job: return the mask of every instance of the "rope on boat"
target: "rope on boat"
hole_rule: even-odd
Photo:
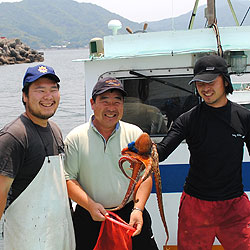
[[[215,22],[210,26],[212,26],[214,31],[215,31],[217,43],[217,52],[219,56],[223,57],[223,51],[220,38],[219,30],[217,25],[217,21],[215,18]]]

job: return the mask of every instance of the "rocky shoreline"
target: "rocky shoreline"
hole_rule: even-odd
[[[39,52],[36,50],[32,49],[27,45],[23,43],[22,43],[20,39],[8,39],[4,37],[0,37],[0,65],[9,64],[16,64],[25,63],[40,62],[44,61],[44,57],[43,52]]]

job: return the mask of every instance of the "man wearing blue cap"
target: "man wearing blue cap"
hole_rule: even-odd
[[[47,120],[53,116],[56,111],[60,101],[59,84],[60,80],[51,67],[44,65],[39,65],[28,68],[23,79],[22,100],[26,111],[15,120],[5,126],[0,132],[0,219],[4,211],[4,248],[9,250],[16,249],[29,250],[42,249],[71,250],[75,249],[74,235],[63,169],[61,162],[61,155],[64,149],[61,131],[55,123]]]
[[[195,84],[199,95],[204,101],[193,108],[176,119],[166,137],[157,146],[160,161],[166,159],[185,138],[190,152],[190,169],[184,185],[184,191],[182,195],[179,213],[178,230],[178,250],[187,250],[211,249],[215,238],[219,240],[224,249],[250,250],[250,202],[243,190],[242,177],[242,168],[243,148],[245,144],[250,153],[250,112],[245,108],[228,100],[227,95],[233,92],[233,89],[226,62],[223,58],[216,55],[210,55],[200,58],[196,63],[194,69],[194,77],[189,84]]]

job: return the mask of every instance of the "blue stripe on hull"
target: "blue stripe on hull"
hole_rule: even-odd
[[[242,171],[244,191],[250,191],[250,162],[243,162],[242,167],[243,165]]]
[[[162,182],[162,192],[165,193],[169,193],[182,192],[184,183],[189,170],[189,164],[173,164],[171,165],[160,165],[160,169]],[[250,191],[250,162],[243,162],[242,167],[243,183],[245,192],[246,191]],[[156,193],[155,185],[153,185],[152,193]]]

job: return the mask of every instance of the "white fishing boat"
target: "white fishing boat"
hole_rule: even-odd
[[[113,35],[102,38],[95,38],[90,41],[90,58],[78,61],[84,61],[84,69],[86,92],[86,121],[92,113],[89,101],[92,89],[99,77],[111,76],[120,79],[128,93],[125,102],[124,120],[136,124],[149,134],[154,141],[160,141],[166,133],[175,118],[195,105],[201,100],[195,95],[194,85],[187,85],[193,75],[193,70],[196,60],[202,56],[209,54],[218,54],[223,53],[228,63],[230,73],[235,84],[236,91],[228,98],[248,107],[250,103],[250,93],[247,80],[242,80],[250,71],[250,27],[237,25],[233,27],[218,27],[215,21],[214,1],[208,0],[207,7],[208,27],[201,29],[192,29],[193,15],[190,21],[189,29],[180,31],[146,32],[146,25],[141,32],[133,32],[128,28],[129,34],[119,35],[117,31],[121,26],[120,22],[116,20],[109,23],[109,27],[113,28]],[[177,249],[177,227],[179,202],[185,180],[189,167],[189,153],[186,142],[184,140],[179,147],[172,153],[168,159],[160,163],[164,206],[170,237],[168,244],[169,249]],[[165,243],[166,237],[158,210],[155,191],[155,187],[147,203],[147,207],[152,217],[154,235],[160,250]],[[244,149],[243,180],[245,191],[250,194],[250,173],[250,158]],[[222,249],[218,241],[214,241],[214,249]],[[193,14],[195,14],[198,2],[196,0]],[[246,84],[244,88],[240,87]]]

